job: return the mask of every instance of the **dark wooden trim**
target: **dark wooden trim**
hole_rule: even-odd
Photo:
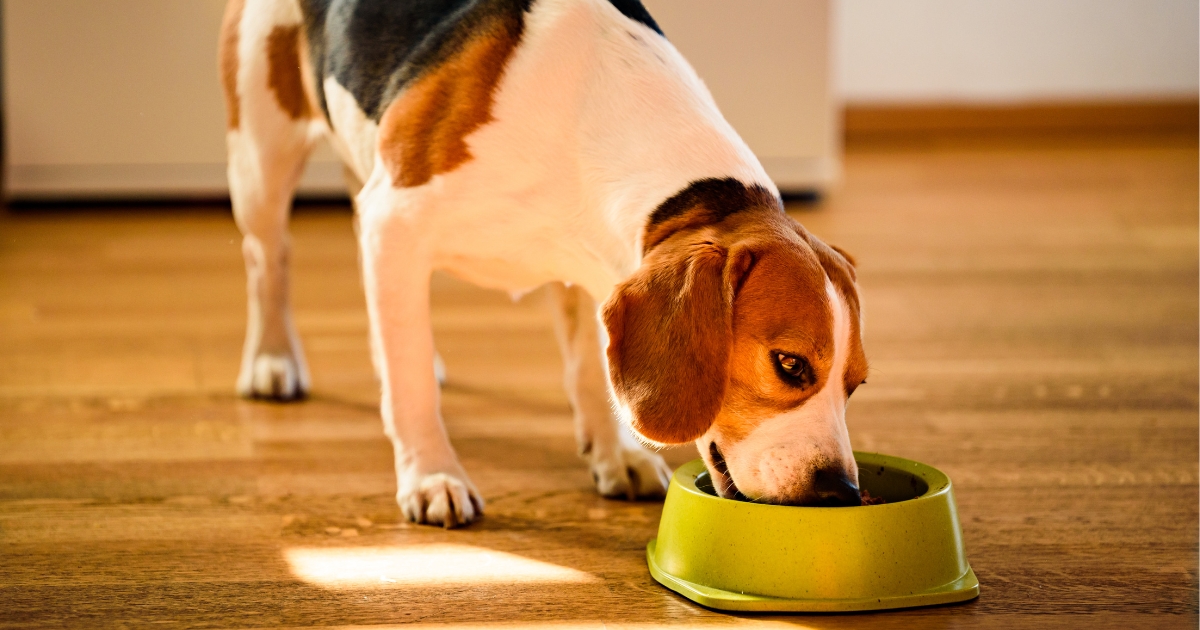
[[[1072,102],[1007,105],[936,104],[924,105],[848,105],[844,112],[844,128],[848,140],[881,136],[938,135],[964,135],[1005,133],[1082,132],[1200,133],[1200,99],[1186,99],[1132,102]]]

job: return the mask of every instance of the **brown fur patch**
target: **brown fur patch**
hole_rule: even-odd
[[[237,89],[239,26],[244,7],[244,0],[229,0],[226,6],[221,28],[218,48],[219,66],[226,103],[228,128],[237,129],[240,122],[240,106]]]
[[[847,305],[850,317],[850,346],[847,357],[847,362],[843,376],[846,391],[849,395],[867,378],[869,367],[862,344],[861,327],[861,310],[856,283],[856,274],[853,258],[838,247],[828,245],[810,233],[795,221],[796,230],[809,244],[817,255],[825,271]]]
[[[311,109],[304,90],[301,67],[300,40],[301,24],[275,26],[267,38],[267,51],[269,67],[268,83],[279,105],[288,116],[295,120],[311,117]]]
[[[732,334],[730,296],[725,275],[727,250],[709,237],[716,231],[709,229],[700,234],[687,234],[670,240],[647,255],[639,271],[619,287],[604,308],[603,315],[610,339],[607,355],[614,388],[633,412],[633,428],[646,438],[665,444],[689,442],[703,434],[719,411],[724,398]]]
[[[829,379],[834,358],[833,313],[828,304],[824,273],[817,255],[791,228],[791,220],[781,213],[756,211],[738,219],[746,223],[737,228],[737,244],[732,249],[735,255],[754,259],[734,300],[733,334],[726,399],[714,423],[726,443],[742,440],[763,420],[799,406],[820,390]],[[802,387],[782,379],[775,364],[778,353],[799,357],[810,363],[813,380]]]
[[[735,415],[748,418],[763,418],[795,408],[818,391],[825,383],[834,360],[833,314],[828,303],[824,274],[811,251],[768,240],[745,244],[758,260],[736,299],[734,314],[734,344],[731,360],[731,384],[726,409]],[[811,365],[814,376],[813,382],[802,389],[784,382],[776,374],[775,359],[778,352],[800,357]]]
[[[763,420],[801,405],[833,378],[845,379],[848,393],[865,377],[866,362],[859,336],[857,293],[852,268],[843,256],[808,233],[771,201],[746,207],[713,223],[703,218],[712,214],[700,203],[675,213],[653,228],[666,230],[673,221],[679,225],[649,250],[639,271],[617,288],[605,309],[605,321],[610,333],[609,359],[614,389],[634,413],[634,428],[650,439],[664,443],[681,443],[697,438],[714,425],[726,441],[740,441]],[[832,374],[835,346],[832,312],[826,290],[826,275],[845,298],[852,322],[848,366],[843,374]],[[775,358],[779,352],[804,358],[811,366],[814,379],[802,386],[781,377]]]
[[[465,140],[466,136],[492,120],[493,93],[503,74],[506,63],[519,41],[523,25],[519,18],[495,17],[473,34],[453,56],[421,77],[388,106],[380,122],[380,149],[382,157],[397,187],[415,187],[426,183],[435,175],[451,171],[472,158]]]

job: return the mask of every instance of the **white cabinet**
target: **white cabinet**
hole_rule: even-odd
[[[785,193],[824,189],[839,175],[841,142],[840,108],[833,90],[831,54],[832,15],[829,0],[642,0],[670,40],[682,52],[708,86],[724,115],[757,155],[770,176]]]
[[[225,0],[7,0],[3,1],[5,190],[9,199],[125,197],[208,197],[225,194],[224,115],[216,68],[216,40]],[[839,163],[837,117],[830,85],[829,0],[645,0],[645,4],[709,86],[725,114],[761,158],[767,170],[786,191],[821,188],[836,175]],[[342,194],[342,171],[327,148],[320,149],[310,163],[300,194]]]

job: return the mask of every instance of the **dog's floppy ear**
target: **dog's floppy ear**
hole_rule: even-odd
[[[732,295],[754,261],[748,250],[730,257],[726,249],[712,240],[694,236],[679,242],[674,239],[656,246],[644,257],[641,268],[629,280],[618,286],[602,311],[610,341],[607,353],[611,378],[616,395],[632,411],[632,428],[649,440],[662,444],[677,444],[691,441],[705,434],[721,407],[725,394],[732,341]]]
[[[854,258],[847,252],[843,249],[837,246],[830,244],[829,246],[833,251],[842,256],[849,265],[852,270],[856,266],[856,262]]]
[[[792,219],[791,223],[795,230],[813,250],[828,275],[836,280],[843,272],[851,283],[856,282],[856,262],[850,254],[841,248],[826,243],[811,233],[798,222]]]

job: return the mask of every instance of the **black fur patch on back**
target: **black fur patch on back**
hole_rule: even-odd
[[[627,17],[641,23],[655,31],[660,35],[664,33],[650,14],[642,4],[640,0],[608,0],[611,4]]]
[[[718,223],[731,215],[753,208],[768,207],[783,211],[782,202],[775,193],[760,185],[748,185],[734,178],[707,178],[694,181],[685,188],[660,204],[649,216],[645,230],[644,251],[649,249],[677,230]]]
[[[328,119],[328,110],[323,85],[326,43],[325,28],[326,17],[332,0],[299,0],[304,21],[305,37],[308,43],[310,59],[312,64],[318,101],[323,113]]]
[[[331,76],[353,96],[361,109],[369,118],[378,122],[387,106],[404,87],[460,50],[475,28],[500,12],[522,20],[534,0],[300,0],[314,68],[320,105],[328,117],[328,109],[323,87],[325,77]]]

